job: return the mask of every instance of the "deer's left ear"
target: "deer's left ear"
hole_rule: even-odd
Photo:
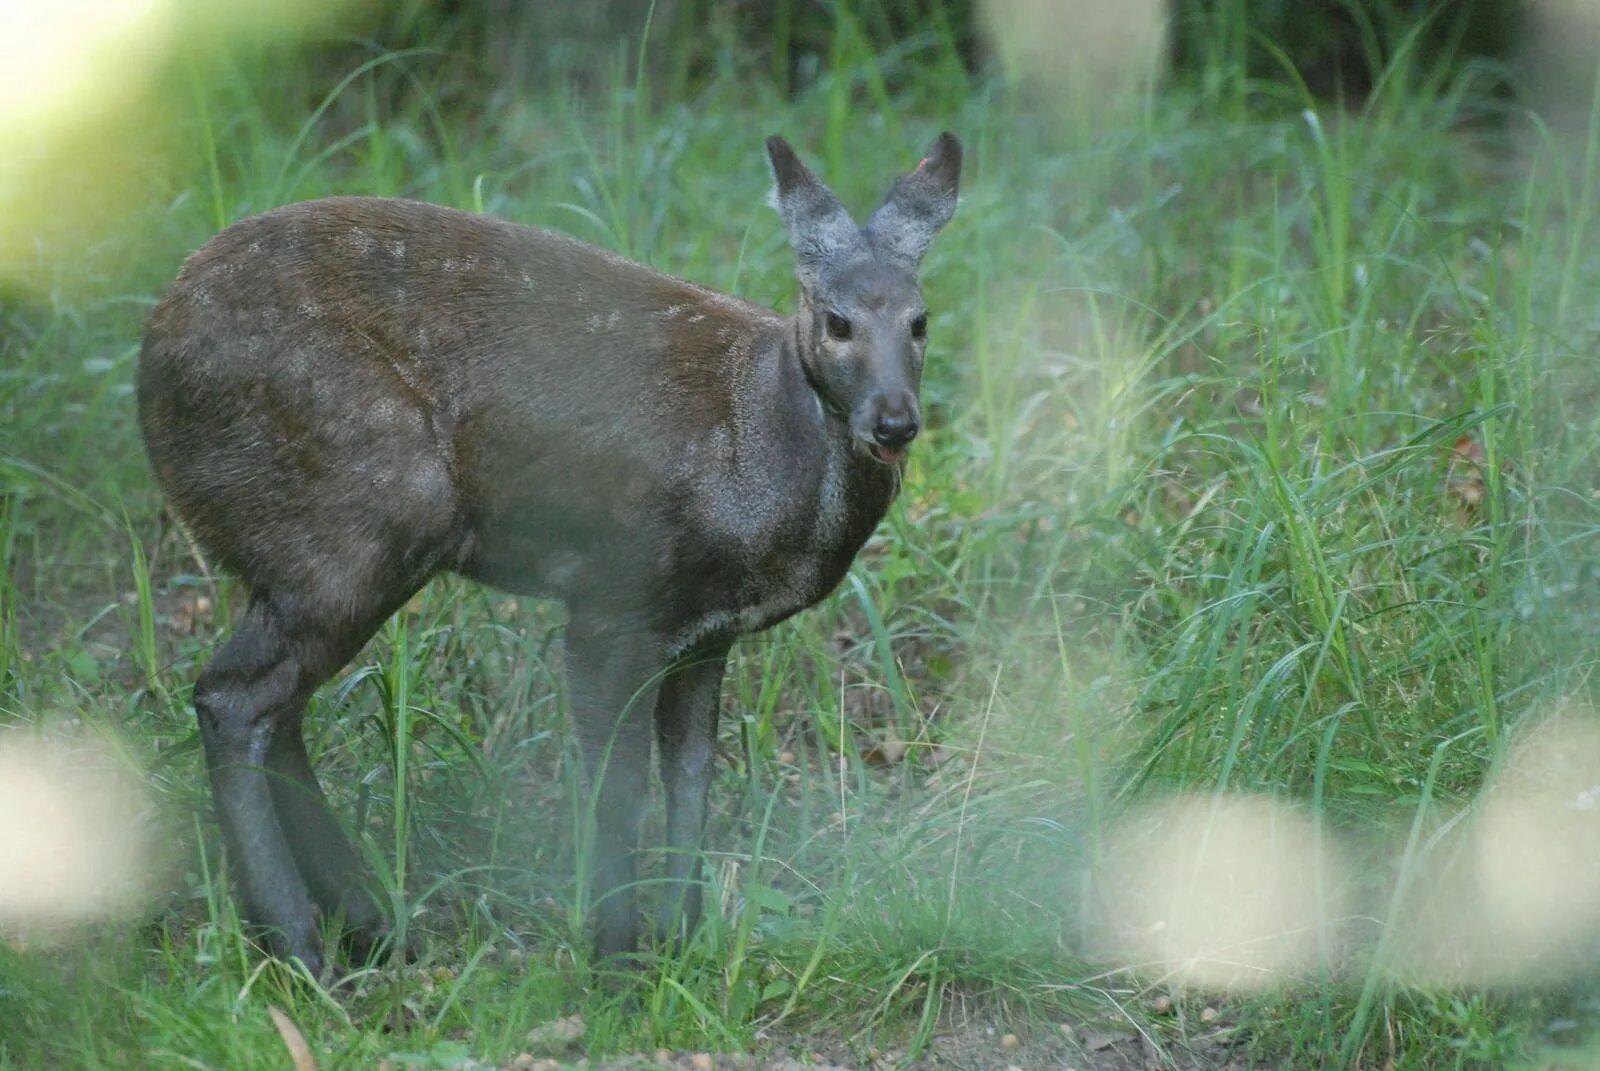
[[[953,134],[945,132],[934,141],[917,167],[897,181],[882,206],[874,214],[864,230],[869,242],[878,253],[914,269],[937,234],[952,217],[956,209],[962,156],[961,144]]]

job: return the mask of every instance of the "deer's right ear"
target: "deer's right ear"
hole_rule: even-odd
[[[831,260],[849,259],[866,251],[865,241],[859,228],[830,189],[809,170],[783,138],[772,135],[766,143],[774,179],[773,204],[785,221],[797,261],[797,274],[803,287],[809,290],[815,285],[823,264]]]

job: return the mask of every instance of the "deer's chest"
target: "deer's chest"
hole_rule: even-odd
[[[893,475],[887,471],[853,470],[844,463],[818,474],[813,494],[791,499],[789,508],[774,511],[763,519],[760,495],[742,496],[739,530],[707,539],[699,548],[699,563],[689,576],[685,602],[694,608],[680,634],[685,649],[715,637],[731,637],[763,630],[822,600],[841,582],[856,555],[882,517],[894,495]]]

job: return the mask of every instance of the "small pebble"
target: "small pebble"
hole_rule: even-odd
[[[780,763],[786,765],[793,765],[796,759],[795,751],[787,750],[779,751],[777,758]]]
[[[1000,1041],[1001,1048],[1007,1050],[1016,1050],[1020,1045],[1020,1039],[1015,1033],[1008,1033],[1003,1035]]]
[[[1164,994],[1160,994],[1151,1001],[1150,1005],[1150,1009],[1153,1014],[1160,1015],[1165,1015],[1170,1013],[1173,1009],[1174,1003],[1170,995]]]
[[[713,1057],[708,1053],[700,1052],[694,1054],[691,1059],[691,1065],[695,1071],[713,1071],[714,1065]]]
[[[653,1056],[657,1064],[667,1065],[673,1063],[673,1054],[669,1049],[663,1048],[658,1048]]]
[[[1208,1023],[1213,1021],[1217,1018],[1218,1014],[1217,1010],[1212,1007],[1205,1007],[1200,1014],[1200,1018],[1203,1023]]]

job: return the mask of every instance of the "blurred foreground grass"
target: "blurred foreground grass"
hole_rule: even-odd
[[[283,1067],[287,1056],[267,1006],[287,1011],[326,1068],[497,1066],[539,1045],[530,1028],[581,1014],[589,1052],[790,1047],[847,1062],[925,1058],[991,1027],[1024,1039],[946,1059],[1120,1067],[1142,1051],[1178,1066],[1498,1067],[1586,1033],[1595,1007],[1581,974],[1500,986],[1404,961],[1392,932],[1460,845],[1452,835],[1520,724],[1588,693],[1597,578],[1596,139],[1554,136],[1491,92],[1493,75],[1397,52],[1364,107],[1336,107],[1211,72],[1191,83],[1043,103],[969,76],[938,25],[879,55],[842,7],[830,53],[811,85],[792,96],[738,62],[675,75],[620,46],[582,79],[462,99],[449,55],[376,51],[331,70],[278,43],[211,51],[169,71],[151,137],[119,142],[117,160],[61,158],[60,189],[128,179],[116,224],[63,260],[42,245],[11,255],[0,295],[0,720],[45,735],[113,732],[146,770],[177,859],[141,923],[0,944],[0,1067]],[[143,317],[185,254],[231,220],[292,200],[334,193],[404,194],[550,226],[756,301],[792,306],[791,258],[765,196],[764,135],[784,131],[859,210],[943,127],[968,142],[961,212],[928,257],[930,423],[891,517],[827,605],[741,647],[729,682],[711,838],[712,919],[619,997],[588,972],[573,868],[575,768],[562,725],[558,614],[458,582],[436,583],[314,705],[308,729],[319,768],[424,950],[420,968],[369,972],[326,994],[258,962],[228,901],[186,691],[237,604],[164,519],[137,441],[130,384]],[[1348,856],[1315,969],[1221,1003],[1117,952],[1115,914],[1090,878],[1115,821],[1148,794],[1221,790],[1280,797]],[[1597,934],[1582,916],[1556,920],[1579,948]],[[389,775],[400,747],[414,783],[398,794]],[[673,26],[647,46],[672,56],[686,30]],[[397,797],[409,850],[396,874]]]

